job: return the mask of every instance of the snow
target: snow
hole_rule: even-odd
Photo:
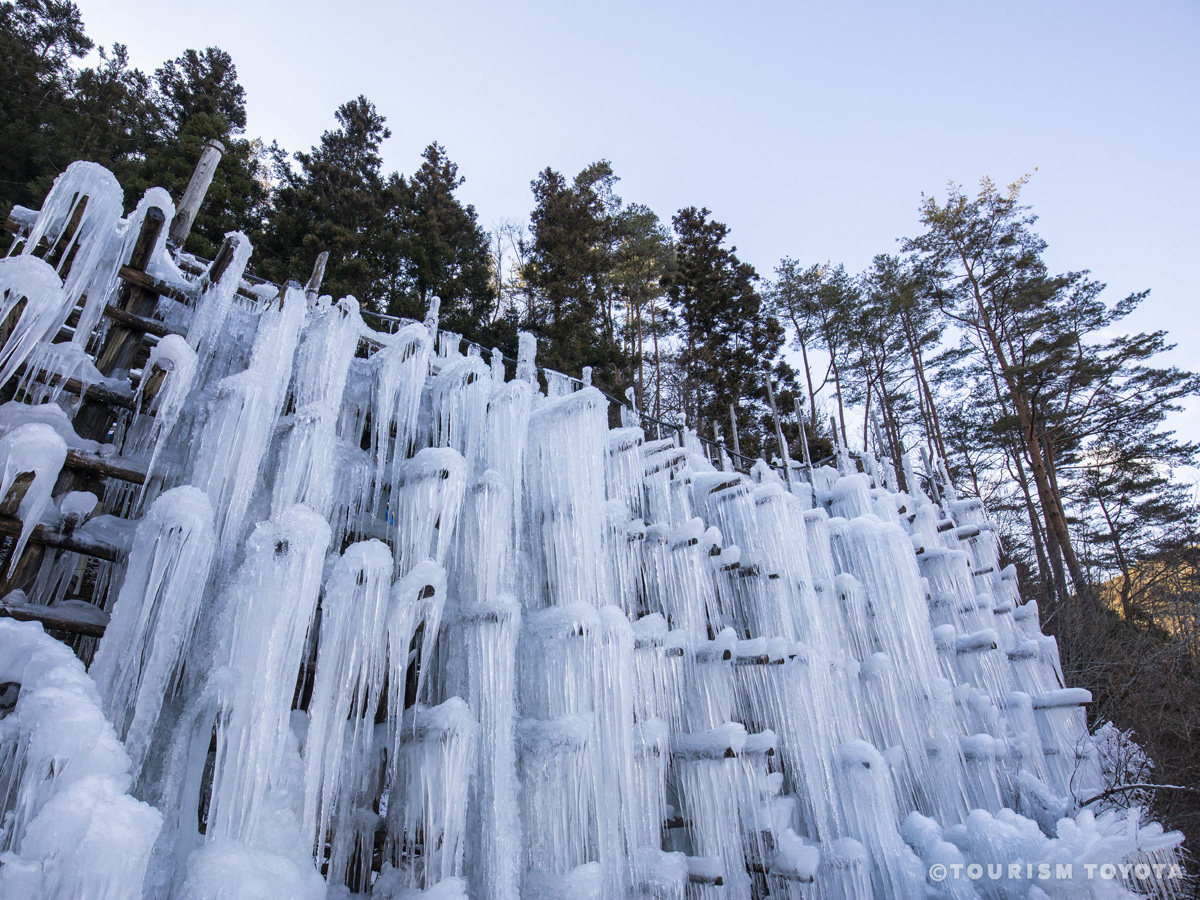
[[[130,760],[101,711],[97,691],[78,659],[62,644],[46,636],[39,624],[0,619],[0,683],[18,683],[21,689],[14,710],[0,721],[0,794],[6,811],[0,831],[0,897],[29,897],[140,898],[141,881],[162,821],[159,811],[128,795]]]
[[[123,191],[116,179],[107,169],[93,162],[77,161],[57,177],[22,248],[22,254],[28,256],[39,251],[39,244],[44,238],[53,249],[66,239],[57,265],[58,273],[63,276],[63,304],[56,313],[55,333],[85,293],[89,294],[88,307],[81,316],[80,329],[89,335],[98,319],[98,309],[121,262],[117,254],[121,245],[118,227],[123,207]],[[76,230],[69,233],[71,221],[83,205]],[[8,373],[0,373],[0,377],[7,381]],[[48,329],[45,337],[54,337]]]

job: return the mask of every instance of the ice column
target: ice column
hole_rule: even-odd
[[[105,709],[131,757],[135,776],[140,771],[165,699],[174,694],[183,659],[191,641],[215,550],[212,509],[207,497],[194,487],[183,486],[159,496],[138,525],[121,588],[90,671],[104,699]]]

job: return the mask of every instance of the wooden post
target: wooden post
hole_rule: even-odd
[[[176,213],[171,223],[167,243],[172,250],[177,250],[182,247],[188,236],[196,216],[213,179],[218,164],[225,151],[224,145],[219,140],[209,139],[204,145],[198,162],[187,187],[179,202]]]
[[[848,470],[848,462],[846,450],[842,443],[841,436],[838,430],[837,418],[831,414],[830,419],[830,425],[833,436],[836,453],[838,473],[844,475],[851,474]]]
[[[921,447],[920,452],[923,465],[927,474],[933,495],[933,499],[935,504],[940,507],[942,502],[939,490],[929,454],[925,447]]]
[[[13,482],[6,496],[0,500],[0,516],[16,516],[18,509],[34,479],[36,474],[32,471],[19,473]]]
[[[795,406],[804,461],[808,475],[809,482],[812,483],[813,479],[813,467],[805,427],[805,422],[800,399],[798,396],[795,400]]]
[[[714,421],[713,426],[713,437],[717,450],[717,455],[722,471],[727,471],[723,451],[722,435],[718,424]]]
[[[106,340],[96,359],[97,368],[107,377],[122,369],[127,370],[133,362],[142,337],[141,331],[114,320]],[[80,437],[105,441],[115,417],[108,404],[89,398],[81,398],[84,402],[75,419],[75,428]],[[147,210],[127,267],[137,271],[145,271],[165,222],[165,217],[160,208],[151,207]],[[148,289],[134,285],[125,285],[122,299],[116,307],[134,316],[149,317],[155,310],[159,296]],[[72,484],[64,484],[60,476],[59,489],[73,489]]]
[[[75,194],[75,203],[69,221],[61,233],[57,242],[46,256],[46,262],[55,267],[65,277],[64,267],[65,257],[70,247],[79,245],[75,239],[88,202],[88,197]]]
[[[205,276],[205,280],[211,284],[217,283],[222,277],[233,259],[234,247],[234,239],[226,235]]]
[[[317,298],[322,283],[329,257],[329,251],[322,251],[318,256],[315,263],[309,280],[305,288],[306,295],[310,301]]]
[[[731,432],[734,445],[734,449],[735,453],[740,459],[742,455],[741,451],[739,435],[736,416],[736,409],[734,403],[729,404],[731,420]]]
[[[110,376],[119,369],[127,369],[132,363],[141,334],[123,325],[114,322],[104,346],[97,357],[96,366],[105,376]],[[128,264],[131,269],[143,272],[148,265],[165,220],[163,212],[157,207],[150,207],[147,211]],[[118,303],[118,308],[137,316],[148,317],[154,313],[158,300],[158,295],[144,288],[130,285],[123,301]]]
[[[878,457],[882,459],[886,454],[886,446],[884,442],[877,415],[871,412],[871,423],[876,445],[876,452]]]
[[[889,487],[884,477],[883,460],[890,457],[887,446],[884,442],[883,434],[880,427],[877,415],[872,411],[870,415],[872,428],[876,447],[877,486]]]
[[[792,481],[790,454],[782,429],[772,382],[768,376],[767,383],[768,398],[772,413],[781,459],[785,469],[785,479],[790,488]]]
[[[441,298],[435,295],[430,298],[430,299],[424,323],[429,332],[430,343],[435,353],[438,345],[438,339],[440,308]]]

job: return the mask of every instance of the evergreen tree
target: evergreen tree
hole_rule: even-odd
[[[189,48],[182,56],[166,63],[155,74],[162,111],[172,131],[179,132],[194,115],[206,115],[223,118],[228,132],[236,134],[244,133],[247,122],[245,107],[245,92],[237,79],[237,71],[230,54],[216,47],[210,47],[201,52]]]
[[[665,303],[665,279],[674,268],[674,248],[669,231],[650,208],[632,203],[614,217],[615,240],[611,284],[616,306],[624,311],[623,321],[619,323],[623,353],[631,364],[635,401],[639,409],[650,411],[653,416],[661,418],[662,370],[665,347],[659,343],[669,333],[672,323],[669,307]],[[652,368],[647,372],[647,361]]]
[[[59,164],[60,155],[55,127],[69,116],[68,100],[71,89],[71,60],[82,58],[94,45],[84,32],[81,15],[74,3],[59,3],[48,0],[21,0],[0,4],[0,186],[0,204],[5,212],[14,203],[37,208],[41,199],[34,186]]]
[[[1138,570],[1142,561],[1178,557],[1200,538],[1200,512],[1192,500],[1189,489],[1174,479],[1177,468],[1194,463],[1196,446],[1179,444],[1169,435],[1158,432],[1135,432],[1131,434],[1113,434],[1091,447],[1079,472],[1079,481],[1086,512],[1082,518],[1081,529],[1087,561],[1097,568],[1098,580],[1115,578],[1116,608],[1127,621],[1153,622],[1145,595],[1154,582]]]
[[[131,177],[123,178],[127,205],[133,205],[148,187],[163,186],[177,201],[183,194],[207,139],[218,139],[226,149],[192,227],[185,249],[211,260],[228,231],[240,231],[253,235],[262,225],[269,199],[269,160],[280,152],[244,137],[246,124],[245,91],[237,80],[237,70],[229,54],[214,46],[199,52],[190,49],[155,72],[158,124],[144,162]]]
[[[628,381],[624,356],[616,339],[613,294],[611,284],[615,230],[614,218],[622,203],[612,190],[616,179],[608,162],[602,160],[586,168],[571,182],[548,167],[531,184],[536,205],[531,215],[531,236],[522,273],[531,298],[521,325],[541,339],[539,360],[550,369],[576,374],[585,366],[593,366],[595,382],[611,392]]]
[[[153,94],[151,79],[141,71],[129,66],[127,48],[117,43],[109,53],[99,47],[99,65],[79,71],[74,77],[71,104],[75,114],[60,127],[59,139],[70,157],[96,161],[109,168],[123,185],[133,181],[154,150],[162,119]],[[126,194],[126,208],[132,208],[138,198]]]
[[[1109,307],[1100,297],[1103,287],[1083,271],[1051,276],[1041,256],[1047,244],[1031,229],[1036,219],[1018,200],[1022,181],[1001,192],[986,178],[976,199],[954,189],[944,205],[927,198],[922,209],[927,232],[906,245],[919,253],[936,284],[939,306],[961,333],[961,357],[974,366],[974,384],[990,386],[996,407],[991,426],[1001,444],[1005,443],[1018,481],[1026,490],[1034,542],[1043,534],[1046,547],[1037,549],[1044,583],[1053,583],[1056,596],[1067,599],[1067,574],[1080,597],[1092,601],[1094,595],[1069,526],[1081,497],[1061,475],[1093,452],[1150,439],[1181,398],[1200,390],[1200,379],[1189,373],[1154,367],[1149,361],[1166,348],[1164,333],[1109,336],[1146,295],[1137,293]],[[988,402],[987,392],[975,390],[970,402]]]
[[[861,301],[846,312],[846,336],[850,365],[860,380],[855,398],[865,405],[864,444],[868,443],[872,429],[878,424],[884,445],[878,450],[896,461],[906,452],[922,442],[934,457],[944,457],[939,415],[927,370],[928,356],[935,352],[944,327],[916,269],[906,260],[882,253],[873,259],[871,267],[857,279]],[[897,473],[903,483],[903,471]]]
[[[811,419],[815,424],[817,412],[816,394],[832,379],[835,393],[842,444],[848,443],[844,410],[848,385],[843,385],[843,378],[850,363],[852,344],[850,333],[853,314],[860,306],[860,291],[856,280],[847,273],[843,265],[815,265],[803,270],[794,260],[784,259],[776,270],[777,279],[770,293],[773,309],[779,317],[793,325],[795,346],[801,351],[806,373],[807,396]],[[823,350],[827,358],[826,369],[815,388],[808,355],[811,349]],[[818,426],[823,431],[824,422]]]
[[[144,160],[155,128],[156,114],[147,77],[129,66],[125,48],[118,44],[109,52],[101,48],[99,65],[78,70],[73,65],[95,46],[86,33],[76,4],[59,0],[20,0],[0,4],[0,205],[5,213],[13,203],[38,208],[55,177],[77,158],[98,162],[124,178]]]
[[[384,119],[369,100],[361,96],[340,106],[336,113],[338,128],[323,133],[319,146],[295,154],[296,168],[281,164],[277,169],[278,187],[270,220],[255,241],[255,267],[258,274],[280,283],[290,278],[305,280],[320,252],[331,252],[322,290],[336,297],[352,295],[382,311],[405,292],[397,222],[405,204],[407,185],[397,174],[384,175],[379,149],[390,134]]]
[[[406,279],[404,292],[393,297],[388,308],[390,314],[422,320],[433,296],[440,297],[441,326],[473,340],[487,343],[495,340],[496,292],[492,277],[488,235],[479,227],[474,206],[461,204],[454,192],[466,181],[438,143],[431,143],[423,152],[423,163],[409,180],[405,204],[396,210]]]
[[[682,372],[682,403],[689,425],[703,433],[728,420],[730,404],[736,408],[743,449],[752,455],[763,446],[766,379],[772,375],[783,340],[783,329],[755,288],[758,277],[753,267],[738,260],[735,247],[725,247],[728,227],[710,218],[710,210],[687,207],[672,218],[676,239],[676,266],[666,281],[667,293],[678,320],[680,349],[676,360]]]

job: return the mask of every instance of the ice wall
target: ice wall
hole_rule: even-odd
[[[98,417],[96,401],[16,382],[17,400],[0,408],[0,493],[20,523],[9,564],[48,623],[86,606],[104,637],[76,639],[91,672],[35,625],[0,622],[0,679],[17,699],[0,711],[0,877],[36,896],[258,897],[603,898],[866,898],[1102,896],[1086,882],[937,880],[936,865],[1110,862],[1173,864],[1177,838],[1129,813],[1080,811],[1079,801],[1100,791],[1100,772],[1085,720],[1086,693],[1063,685],[1056,648],[1001,560],[996,536],[981,505],[896,490],[893,460],[853,459],[784,480],[765,463],[744,474],[700,454],[696,440],[649,439],[630,414],[625,428],[609,428],[609,398],[583,382],[536,368],[534,340],[523,334],[515,376],[430,320],[379,333],[366,328],[357,303],[241,282],[250,243],[231,235],[232,263],[220,277],[185,278],[160,244],[149,268],[182,284],[155,314],[172,333],[144,344],[130,372],[96,372],[106,390],[129,400],[115,418]],[[112,277],[145,210],[105,220],[105,179],[72,169],[19,257],[0,261],[5,336],[0,362],[10,376],[29,359],[48,359],[82,283],[122,303]],[[61,273],[35,255],[40,234],[96,244]],[[1171,893],[1162,871],[1105,884],[1112,896]],[[71,236],[72,197],[96,191]],[[102,349],[113,337],[102,328],[75,346]],[[59,544],[28,543],[40,524]]]

